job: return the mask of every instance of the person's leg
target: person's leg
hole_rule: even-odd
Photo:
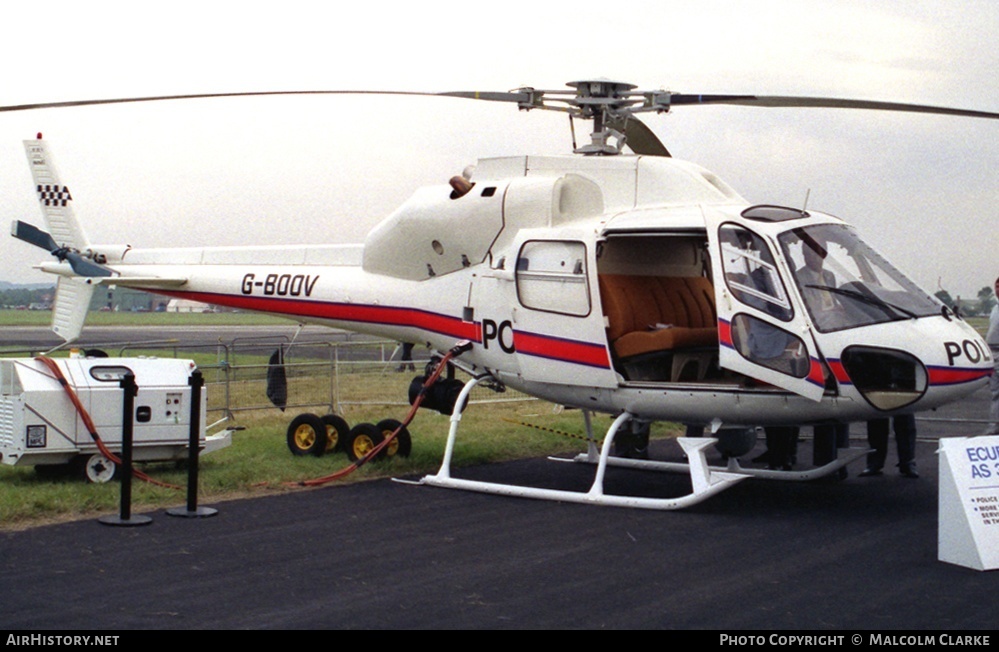
[[[919,478],[915,466],[916,427],[914,414],[895,416],[893,420],[898,454],[898,465],[901,475],[910,478]]]
[[[890,422],[888,418],[871,420],[867,422],[867,433],[868,445],[872,450],[867,457],[867,468],[859,475],[863,477],[867,476],[880,475],[886,459]]]

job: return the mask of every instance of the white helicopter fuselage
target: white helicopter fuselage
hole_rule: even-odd
[[[481,160],[470,177],[472,189],[461,195],[446,184],[420,189],[358,245],[138,249],[122,246],[92,246],[94,257],[116,274],[99,282],[135,287],[180,298],[281,315],[302,323],[322,324],[448,350],[460,339],[473,343],[460,362],[472,374],[487,374],[506,385],[561,404],[615,414],[625,411],[646,420],[671,420],[691,424],[766,425],[856,421],[934,408],[962,397],[986,383],[993,361],[979,334],[897,273],[834,216],[770,207],[756,210],[716,176],[693,164],[662,157],[621,155],[610,157],[518,157]],[[803,281],[809,250],[841,266],[823,271],[828,282]],[[823,307],[847,317],[841,322],[827,322]],[[42,266],[70,276],[68,264]]]

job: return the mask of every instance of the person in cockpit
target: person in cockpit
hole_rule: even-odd
[[[824,261],[828,254],[828,243],[812,235],[802,233],[801,238],[803,264],[795,273],[801,294],[816,325],[822,331],[834,330],[842,325],[844,316],[843,308],[829,288],[835,289],[837,285],[835,274],[831,271],[824,269]]]

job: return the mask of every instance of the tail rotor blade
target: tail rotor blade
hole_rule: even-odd
[[[68,251],[62,255],[77,275],[85,277],[108,277],[114,275],[111,270],[100,265],[80,254],[76,252]]]
[[[30,224],[17,220],[12,223],[11,232],[12,236],[28,243],[44,249],[52,254],[60,248],[50,234]]]
[[[106,277],[114,275],[111,270],[94,262],[82,254],[67,247],[62,247],[54,240],[50,234],[30,224],[17,220],[12,223],[11,234],[16,238],[41,248],[52,254],[61,261],[65,260],[79,276],[88,277]]]

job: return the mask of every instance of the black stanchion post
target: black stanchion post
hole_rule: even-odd
[[[137,387],[134,374],[129,372],[120,380],[120,385],[123,390],[122,438],[122,445],[120,479],[121,488],[120,499],[120,512],[118,516],[109,516],[98,519],[102,524],[120,526],[148,525],[153,519],[145,515],[131,516],[132,453],[134,417],[134,400],[137,394]]]
[[[204,383],[203,376],[199,370],[195,370],[188,381],[191,388],[191,411],[190,415],[188,471],[187,504],[186,508],[172,508],[167,510],[167,514],[171,516],[188,517],[207,517],[217,515],[217,509],[197,506],[199,457],[200,449],[201,394]]]

